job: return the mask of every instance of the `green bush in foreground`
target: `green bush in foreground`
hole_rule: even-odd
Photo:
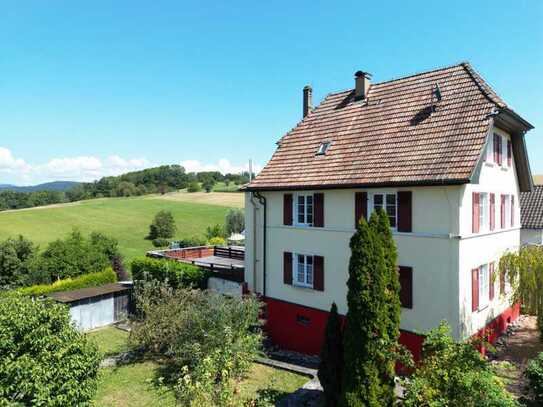
[[[529,363],[525,371],[525,375],[529,382],[530,389],[534,396],[536,401],[543,406],[543,352],[540,352],[536,358]]]
[[[131,269],[133,280],[137,283],[147,281],[151,281],[166,282],[170,287],[175,288],[189,287],[196,288],[207,288],[207,280],[209,276],[209,272],[199,267],[189,264],[177,262],[172,260],[160,259],[156,259],[145,257],[141,257],[133,260],[131,264]]]
[[[182,405],[193,406],[229,406],[233,395],[232,382],[241,379],[250,367],[259,350],[262,338],[261,333],[257,330],[260,306],[255,297],[229,297],[210,291],[179,289],[175,290],[155,282],[137,286],[135,294],[138,315],[144,316],[141,321],[136,321],[130,335],[130,342],[151,354],[165,359],[171,373],[169,380],[177,383],[175,388],[178,399]]]
[[[56,281],[55,283],[48,285],[37,285],[18,289],[17,292],[22,295],[37,296],[35,297],[46,295],[55,292],[66,291],[99,286],[110,283],[113,283],[117,281],[117,275],[110,266],[101,272],[91,273],[75,278],[68,278]]]
[[[411,407],[457,406],[474,407],[515,407],[520,406],[505,389],[503,384],[491,369],[490,365],[481,355],[471,343],[455,342],[450,333],[450,327],[443,321],[439,327],[429,332],[423,344],[423,356],[421,364],[410,378],[404,380],[405,394],[404,406]]]
[[[84,334],[80,333],[72,326],[67,308],[63,305],[48,301],[34,301],[27,297],[11,296],[0,299],[0,405],[39,406],[89,406],[97,386],[96,381],[100,360],[100,356],[95,346],[87,340]]]

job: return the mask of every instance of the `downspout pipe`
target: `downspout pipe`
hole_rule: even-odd
[[[257,259],[256,255],[257,251],[257,210],[259,209],[255,200],[254,192],[250,192],[250,201],[252,205],[252,210],[253,228],[252,233],[253,239],[252,237],[253,253],[253,262],[252,267],[253,273],[253,290],[256,294],[257,290]]]
[[[259,201],[263,208],[263,253],[262,257],[263,265],[263,297],[266,297],[266,255],[267,249],[266,251],[267,246],[266,242],[267,232],[267,205],[266,198],[257,191],[254,195]]]

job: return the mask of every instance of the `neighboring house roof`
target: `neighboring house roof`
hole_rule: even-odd
[[[365,186],[458,184],[469,182],[480,157],[491,125],[502,114],[508,116],[502,121],[515,124],[521,136],[514,151],[516,161],[523,162],[521,169],[517,163],[517,173],[521,176],[529,170],[523,136],[532,126],[507,107],[505,103],[466,62],[457,65],[371,85],[366,100],[355,101],[353,89],[327,95],[320,105],[314,109],[292,130],[282,137],[272,158],[256,178],[243,188],[248,190],[308,189]],[[330,141],[331,145],[324,155],[315,155],[323,141]],[[524,190],[532,188],[529,171],[520,187]],[[442,99],[431,98],[438,84]]]
[[[128,291],[132,289],[132,285],[130,285],[119,283],[110,283],[101,286],[67,291],[51,293],[48,296],[59,302],[65,303],[69,303],[80,300],[90,298],[97,297],[103,295],[115,293],[120,292]]]
[[[521,221],[522,228],[531,229],[543,229],[543,185],[536,185],[531,192],[522,192],[520,195]]]

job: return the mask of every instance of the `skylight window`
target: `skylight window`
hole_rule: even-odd
[[[317,152],[316,155],[325,155],[331,144],[331,142],[327,141],[321,143]]]

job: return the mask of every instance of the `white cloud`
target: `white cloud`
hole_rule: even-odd
[[[147,160],[143,158],[126,159],[116,155],[112,155],[103,159],[99,157],[91,156],[85,156],[54,158],[43,164],[31,165],[19,158],[15,158],[10,150],[6,148],[0,147],[0,183],[6,182],[20,184],[30,184],[58,180],[91,181],[107,176],[119,175],[123,173],[150,167],[152,164]],[[2,179],[7,175],[9,179]]]
[[[249,164],[247,163],[243,165],[233,165],[228,159],[222,158],[216,163],[209,163],[205,164],[197,160],[189,160],[181,161],[180,165],[184,167],[187,172],[214,171],[218,171],[223,174],[232,173],[240,173],[243,171],[249,171]],[[253,171],[256,173],[260,172],[261,168],[258,164],[253,163]]]

